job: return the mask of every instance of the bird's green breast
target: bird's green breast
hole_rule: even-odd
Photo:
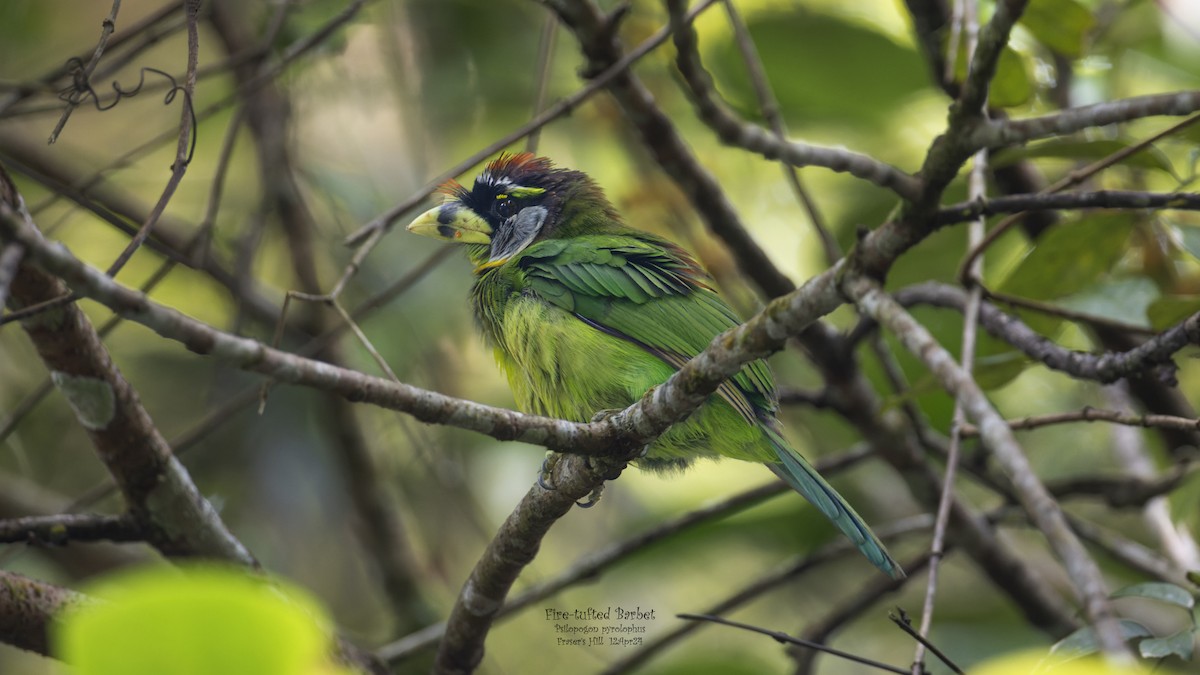
[[[528,290],[521,272],[506,265],[479,276],[473,295],[476,317],[508,379],[518,407],[527,412],[581,422],[590,421],[598,411],[623,409],[640,398],[648,389],[667,380],[676,368],[631,342],[596,329],[569,312],[547,302]],[[774,449],[757,426],[747,424],[735,409],[716,396],[685,421],[673,427],[650,447],[646,460],[639,462],[648,469],[684,466],[693,458],[723,455],[756,462],[778,461]]]

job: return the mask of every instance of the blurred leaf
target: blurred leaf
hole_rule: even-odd
[[[497,3],[468,0],[422,0],[406,4],[414,36],[422,54],[421,65],[424,72],[419,81],[429,129],[456,130],[454,139],[469,129],[487,136],[491,129],[508,127],[527,120],[533,95],[538,40],[535,28],[543,19],[532,3]],[[515,69],[517,63],[529,65]]]
[[[1200,295],[1167,295],[1159,298],[1150,304],[1146,311],[1151,327],[1156,330],[1162,330],[1175,325],[1200,310]]]
[[[1126,277],[1104,281],[1090,287],[1085,291],[1063,298],[1059,298],[1057,304],[1068,309],[1098,317],[1144,327],[1150,327],[1146,318],[1150,307],[1161,295],[1157,286],[1151,279],[1144,277]]]
[[[917,52],[868,27],[797,6],[785,12],[757,12],[747,18],[748,28],[761,56],[770,83],[786,116],[797,125],[812,124],[814,118],[841,123],[848,122],[875,123],[891,118],[896,108],[919,91],[930,86],[926,66]],[[757,116],[758,104],[735,42],[732,35],[712,45],[707,59],[721,90],[732,104],[749,114]],[[886,76],[881,77],[881,64],[886,64]]]
[[[1099,646],[1094,630],[1090,626],[1086,626],[1077,630],[1051,647],[1050,653],[1070,658],[1085,656],[1099,651]],[[1128,641],[1133,639],[1154,636],[1143,624],[1127,619],[1119,619],[1120,627],[1123,638]]]
[[[1111,594],[1111,598],[1138,597],[1152,599],[1175,605],[1190,610],[1195,606],[1195,599],[1189,591],[1174,584],[1159,582],[1148,582],[1128,586],[1118,590]]]
[[[1058,53],[1076,59],[1082,55],[1086,36],[1095,24],[1095,19],[1090,10],[1074,0],[1037,0],[1028,4],[1018,22],[1024,26],[1043,44]]]
[[[211,566],[180,569],[161,567],[124,572],[107,579],[91,591],[102,601],[68,611],[54,637],[56,654],[72,665],[74,675],[208,675],[213,673],[271,675],[333,675],[326,657],[329,648],[328,623],[315,602],[301,592],[233,568]]]
[[[16,47],[37,46],[44,42],[48,27],[53,25],[56,11],[41,3],[13,2],[1,2],[0,7],[0,38],[8,48]],[[10,71],[7,66],[22,65],[19,60],[0,59],[0,76],[14,79],[29,75],[18,71]],[[94,11],[94,22],[98,36],[101,21],[108,13],[110,8],[97,5]]]
[[[1200,227],[1184,225],[1175,225],[1171,228],[1178,236],[1177,240],[1180,246],[1195,258],[1200,259]]]
[[[1095,214],[1048,230],[1038,239],[1033,248],[1001,284],[998,289],[1004,293],[1040,300],[1053,299],[1079,292],[1092,285],[1111,269],[1125,252],[1128,238],[1133,225],[1133,216],[1126,214]]]
[[[1034,90],[1032,80],[1027,68],[1025,61],[1017,52],[1006,46],[1001,53],[996,73],[990,85],[988,104],[997,107],[1012,107],[1024,104],[1032,97]]]
[[[1032,78],[1029,73],[1025,59],[1010,47],[1004,46],[998,62],[996,72],[990,84],[988,104],[997,107],[1012,107],[1024,104],[1033,96],[1034,90]],[[956,81],[963,82],[967,75],[967,61],[968,57],[965,42],[960,45],[955,67]]]
[[[1172,655],[1176,655],[1187,662],[1193,659],[1194,641],[1195,636],[1192,629],[1185,629],[1165,638],[1152,638],[1144,640],[1139,643],[1139,652],[1143,658],[1154,659],[1165,658]]]
[[[985,391],[991,391],[999,388],[1007,384],[1021,374],[1032,362],[1027,356],[1020,352],[1011,349],[1006,352],[977,357],[973,374],[976,383]]]
[[[1146,675],[1152,671],[1139,665],[1117,666],[1100,657],[1079,658],[1068,662],[1050,657],[1041,651],[1031,651],[1015,654],[1005,655],[988,661],[969,670],[969,675],[1131,675],[1139,674]]]
[[[998,168],[1010,166],[1026,159],[1039,158],[1055,158],[1094,161],[1104,158],[1132,146],[1132,142],[1114,139],[1083,140],[1066,138],[1059,138],[1021,147],[1006,148],[994,154],[991,158],[992,166]],[[1147,147],[1121,160],[1119,164],[1147,169],[1161,170],[1174,178],[1179,179],[1166,153],[1156,147]]]

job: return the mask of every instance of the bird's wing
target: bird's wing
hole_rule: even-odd
[[[520,263],[531,289],[545,300],[569,312],[596,329],[627,340],[677,368],[706,348],[715,336],[741,322],[734,313],[708,285],[709,278],[688,255],[672,243],[640,235],[591,235],[539,242],[525,250]],[[754,361],[720,387],[717,392],[751,423],[757,422],[762,413],[775,411],[774,383],[763,361]]]

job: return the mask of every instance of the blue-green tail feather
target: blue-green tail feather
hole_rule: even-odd
[[[905,576],[903,571],[890,555],[882,543],[845,499],[817,473],[815,469],[788,444],[775,430],[763,425],[764,431],[773,444],[780,459],[780,463],[769,465],[773,471],[817,508],[837,526],[875,566],[893,578],[901,578]]]

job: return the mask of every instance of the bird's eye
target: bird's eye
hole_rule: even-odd
[[[496,213],[502,218],[507,219],[513,216],[517,210],[512,199],[505,199],[497,201],[496,205]]]

